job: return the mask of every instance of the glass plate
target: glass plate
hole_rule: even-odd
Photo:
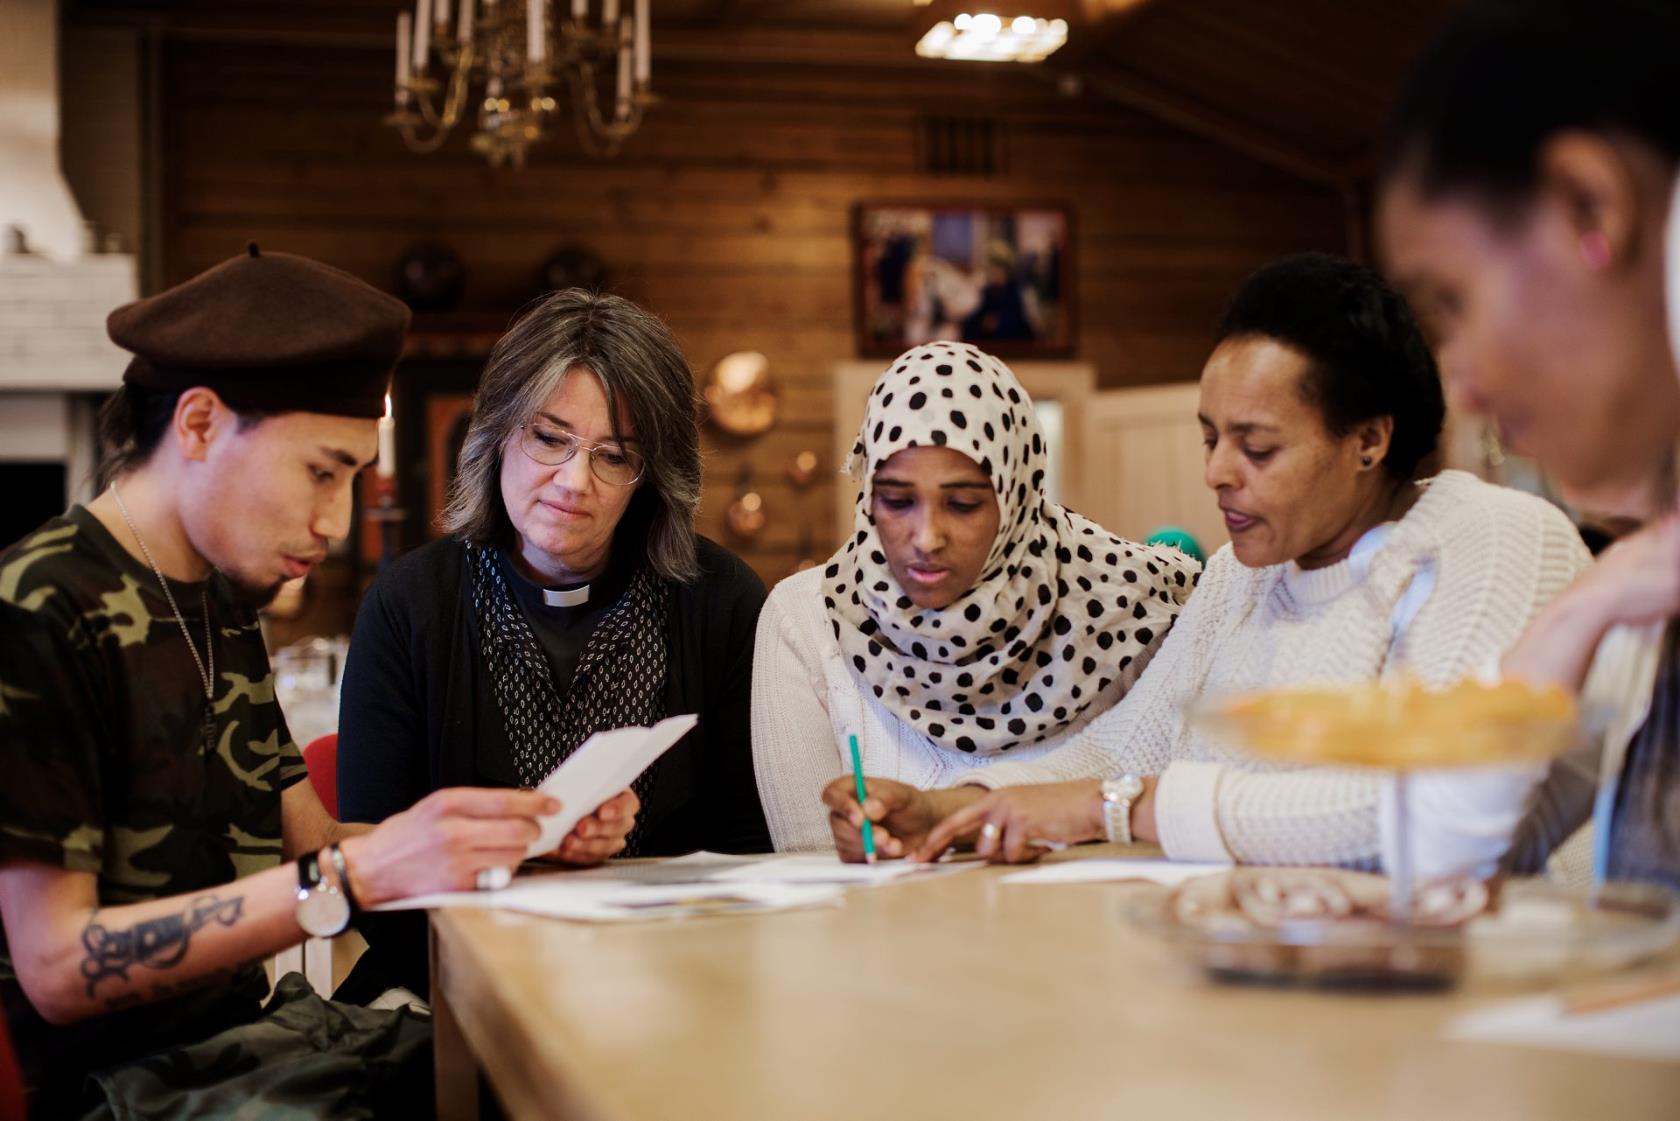
[[[1414,681],[1385,681],[1333,686],[1287,688],[1199,697],[1186,707],[1190,726],[1210,737],[1258,757],[1301,765],[1352,765],[1397,770],[1469,766],[1494,766],[1547,760],[1570,747],[1577,724],[1576,705],[1561,689],[1535,689],[1516,681],[1489,685],[1468,681],[1437,691]]]
[[[1467,979],[1497,984],[1540,984],[1617,970],[1663,952],[1680,939],[1680,896],[1653,885],[1613,883],[1594,892],[1570,890],[1537,879],[1505,883],[1494,908],[1460,926],[1449,928],[1395,924],[1376,917],[1347,920],[1293,920],[1263,927],[1239,913],[1222,913],[1206,924],[1182,924],[1167,911],[1171,892],[1163,888],[1138,889],[1123,904],[1128,921],[1161,939],[1175,955],[1217,980],[1341,988],[1445,988]]]

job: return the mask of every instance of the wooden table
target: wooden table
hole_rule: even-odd
[[[1606,1121],[1680,1118],[1680,1066],[1440,1039],[1443,1024],[1490,994],[1352,995],[1214,985],[1177,963],[1122,914],[1131,885],[1020,886],[999,884],[999,869],[982,870],[850,892],[840,908],[635,925],[589,926],[498,912],[455,910],[433,913],[440,1119],[473,1116],[480,1068],[513,1118],[585,1121],[806,1121],[1175,1118],[1367,1121],[1384,1118]]]

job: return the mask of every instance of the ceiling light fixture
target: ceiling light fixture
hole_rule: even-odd
[[[1076,3],[1066,0],[935,0],[922,8],[914,28],[921,33],[915,52],[922,57],[954,60],[1033,63],[1042,61],[1066,43],[1071,20],[1076,16]]]

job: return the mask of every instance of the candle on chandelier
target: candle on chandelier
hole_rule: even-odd
[[[651,37],[650,0],[635,0],[634,29],[634,74],[636,89],[645,91],[649,88],[651,77],[651,58],[650,41]]]
[[[396,100],[398,107],[408,104],[410,96],[407,86],[410,75],[411,29],[411,16],[407,11],[398,13],[397,18]]]
[[[543,0],[529,0],[527,12],[528,16],[527,41],[529,62],[539,63],[544,61],[546,54],[546,39],[544,23],[544,7]]]
[[[603,29],[610,30],[619,23],[619,0],[602,0],[602,21]]]
[[[475,10],[474,0],[460,0],[457,23],[457,35],[460,42],[464,45],[470,43],[473,35]]]
[[[429,53],[432,21],[431,16],[431,0],[415,0],[417,5],[414,32],[413,67],[417,74],[425,70]]]
[[[619,53],[617,79],[616,114],[620,120],[628,119],[631,107],[632,53],[632,17],[627,14],[619,24]]]
[[[377,478],[392,479],[395,473],[395,429],[391,395],[387,393],[385,399],[385,414],[379,419],[377,428],[378,448],[376,471]]]
[[[588,14],[589,0],[572,0],[571,7],[571,14],[573,22],[581,24],[587,20]]]

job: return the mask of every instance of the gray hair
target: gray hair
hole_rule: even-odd
[[[476,393],[473,412],[440,526],[453,537],[482,545],[505,544],[513,533],[499,490],[502,452],[513,435],[537,413],[569,371],[579,366],[593,372],[602,383],[616,440],[621,412],[628,415],[646,467],[617,531],[644,534],[647,561],[658,575],[674,582],[689,583],[699,575],[694,520],[701,490],[698,403],[693,372],[670,331],[658,318],[625,299],[575,288],[553,293],[534,305],[495,345]]]

